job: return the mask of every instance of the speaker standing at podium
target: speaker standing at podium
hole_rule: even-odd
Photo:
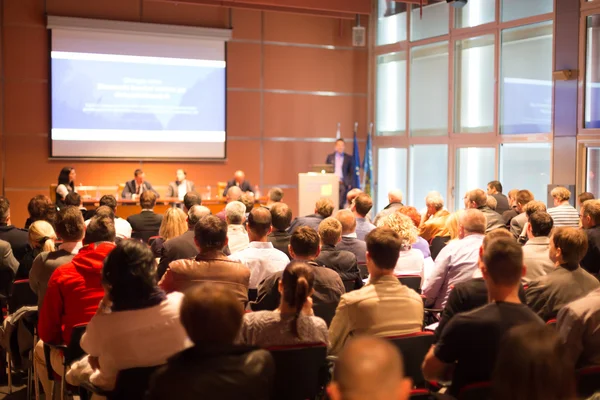
[[[345,143],[343,139],[337,139],[335,143],[334,153],[328,155],[325,163],[334,165],[334,173],[340,178],[339,193],[339,209],[343,209],[345,204],[346,196],[347,192],[352,188],[353,175],[352,156],[344,152],[345,148]]]

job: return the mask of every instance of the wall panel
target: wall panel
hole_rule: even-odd
[[[141,14],[141,4],[142,0],[111,0],[93,1],[71,0],[46,0],[46,7],[48,15],[67,16],[73,17],[120,20],[125,21],[139,21]],[[4,0],[7,2],[13,0]]]
[[[161,23],[165,24],[186,25],[220,28],[228,28],[229,22],[229,13],[227,9],[220,7],[198,5],[186,3],[169,3],[158,1],[148,0],[144,0],[143,5],[143,22]]]

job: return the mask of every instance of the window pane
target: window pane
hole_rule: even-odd
[[[448,127],[448,41],[411,48],[410,93],[410,131],[412,136],[432,136],[447,135]]]
[[[458,28],[472,27],[496,21],[495,20],[495,0],[469,0],[467,4],[462,8],[455,10],[455,27]]]
[[[406,56],[406,52],[398,52],[377,57],[377,77],[376,100],[376,135],[383,136],[404,135],[406,127],[406,69],[407,65]]]
[[[587,16],[587,41],[586,64],[585,110],[585,128],[600,128],[600,15]]]
[[[552,107],[552,22],[539,23],[502,31],[501,64],[501,110],[500,129],[502,134],[541,133],[551,133]]]
[[[552,12],[554,0],[501,0],[502,16],[502,21],[509,21]]]
[[[587,149],[587,157],[586,180],[586,191],[590,192],[597,196],[600,195],[600,147],[592,147]]]
[[[409,204],[420,210],[425,207],[425,196],[431,191],[439,191],[445,199],[446,198],[447,188],[448,145],[415,145],[411,146],[410,161],[410,169]]]
[[[464,203],[463,199],[464,195],[468,190],[478,189],[487,190],[487,183],[493,180],[495,176],[495,148],[459,148],[456,153],[455,190],[455,210],[464,208]]]
[[[443,0],[433,0],[429,3],[434,3],[422,7],[422,19],[421,16],[421,9],[417,6],[411,6],[411,35],[410,40],[415,41],[428,38],[445,35],[449,33],[449,5]]]
[[[399,42],[407,39],[407,8],[406,4],[396,2],[392,0],[379,0],[378,7],[377,38],[377,45],[381,45]]]
[[[493,132],[494,120],[494,56],[495,52],[493,34],[480,37],[457,41],[455,47],[455,132],[462,133],[484,133]]]
[[[377,154],[377,173],[376,212],[382,210],[388,203],[388,192],[395,189],[399,189],[406,195],[407,179],[406,169],[407,167],[407,148],[379,148]]]
[[[547,197],[547,186],[550,182],[551,156],[551,143],[519,143],[517,144],[503,144],[500,148],[500,179],[507,194],[509,190],[516,189],[522,190],[525,189],[532,191],[536,199],[545,201]]]

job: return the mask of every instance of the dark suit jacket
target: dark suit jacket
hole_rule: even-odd
[[[174,182],[170,182],[169,185],[167,193],[167,197],[171,197],[178,198],[179,196],[179,182],[175,181]],[[193,182],[186,179],[186,191],[187,193],[195,191],[195,186]]]
[[[353,186],[353,177],[354,173],[353,168],[352,156],[344,152],[344,156],[342,166],[343,181],[346,186]],[[326,164],[330,164],[335,166],[335,153],[332,153],[327,156],[326,160]]]
[[[0,239],[8,242],[11,246],[13,254],[17,261],[21,262],[23,258],[28,250],[29,246],[28,233],[26,230],[20,229],[12,225],[0,224]]]
[[[497,200],[497,205],[495,211],[501,215],[505,212],[511,210],[511,208],[509,204],[508,199],[505,195],[501,193],[498,193],[491,196]]]
[[[158,267],[157,273],[158,277],[159,281],[166,271],[171,262],[181,259],[194,258],[198,255],[199,251],[194,242],[194,230],[192,229],[182,235],[169,240],[163,244],[162,253]]]
[[[308,226],[314,229],[318,232],[318,228],[319,224],[323,221],[324,217],[318,214],[309,215],[304,217],[296,217],[287,230],[292,235],[295,231],[295,230],[302,226]]]
[[[580,263],[581,267],[590,273],[597,275],[600,271],[600,225],[586,230],[585,231],[587,235],[588,243],[588,249],[586,254]]]
[[[135,180],[131,180],[131,181],[126,182],[125,187],[123,190],[122,194],[122,198],[126,198],[126,194],[134,194],[136,193],[136,189]],[[158,199],[159,196],[160,197],[158,193],[152,186],[150,182],[146,181],[145,180],[142,184],[143,188],[144,186],[144,191],[151,191],[155,193]]]
[[[152,211],[143,211],[139,214],[131,215],[127,219],[132,228],[132,238],[141,239],[144,243],[148,243],[148,239],[153,236],[158,236],[159,231],[163,218],[163,216]]]
[[[322,245],[321,252],[315,261],[316,262],[336,271],[340,276],[343,281],[354,281],[354,289],[358,289],[362,287],[363,283],[358,269],[356,257],[353,253],[343,250],[338,250],[334,247],[329,245]]]
[[[274,231],[267,236],[268,241],[272,243],[275,248],[283,252],[291,259],[289,252],[288,246],[292,235],[284,231],[282,232],[278,231]]]
[[[356,238],[345,237],[343,236],[341,241],[335,246],[336,250],[345,250],[350,252],[354,254],[356,258],[358,264],[366,264],[366,243],[363,241]]]
[[[240,186],[241,191],[244,192],[251,191],[249,192],[254,192],[252,188],[250,183],[247,181],[243,181],[241,185]],[[225,189],[222,196],[226,196],[227,190],[231,187],[236,186],[236,182],[235,179],[231,179],[233,180],[228,181]]]

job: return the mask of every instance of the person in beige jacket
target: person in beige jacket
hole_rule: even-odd
[[[421,331],[423,320],[423,302],[420,296],[413,290],[401,284],[394,275],[394,271],[402,245],[400,238],[396,232],[387,227],[379,227],[369,233],[366,237],[367,250],[366,257],[370,279],[368,284],[362,288],[342,295],[334,317],[329,329],[330,349],[330,354],[337,354],[342,350],[346,341],[350,336],[365,334],[384,337],[408,334]]]
[[[216,216],[209,215],[202,218],[196,225],[194,230],[195,242],[200,252],[196,258],[178,260],[171,262],[159,285],[166,293],[177,291],[182,292],[191,287],[202,284],[218,284],[223,286],[233,293],[242,303],[246,304],[248,300],[248,291],[250,276],[250,270],[242,263],[230,260],[221,250],[227,245],[227,224]]]

